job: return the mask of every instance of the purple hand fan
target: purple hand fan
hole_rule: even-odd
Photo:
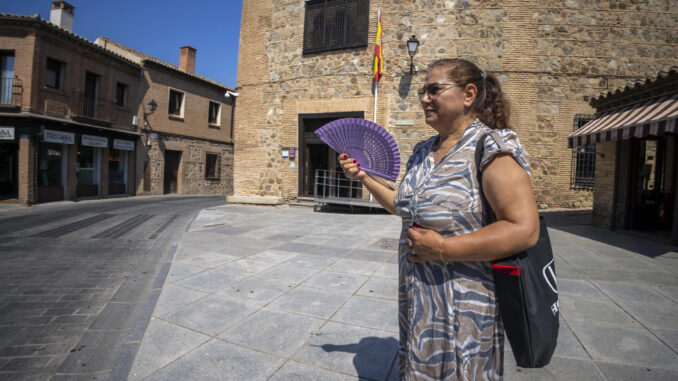
[[[377,124],[363,119],[355,118],[344,118],[330,122],[315,131],[319,138],[338,153],[346,153],[360,164],[360,168],[366,172],[394,181],[396,180],[400,171],[400,154],[398,146],[394,139],[384,128]]]

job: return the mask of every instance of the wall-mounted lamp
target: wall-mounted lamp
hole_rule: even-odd
[[[419,44],[419,42],[414,34],[411,37],[407,42],[408,53],[409,53],[411,59],[410,70],[410,74],[413,74],[414,70],[413,58],[417,51]]]
[[[147,117],[152,114],[156,110],[158,105],[154,99],[152,99],[148,104],[148,105],[150,112],[145,112],[143,113],[144,119],[144,126],[147,127],[148,125]],[[146,135],[146,144],[149,148],[151,145],[150,138],[148,132]]]
[[[154,99],[152,99],[148,104],[150,111],[149,113],[144,112],[144,118],[145,118],[150,115],[156,110],[158,105]]]
[[[234,98],[239,96],[239,93],[228,90],[227,90],[225,94],[223,95],[227,98],[234,97]]]

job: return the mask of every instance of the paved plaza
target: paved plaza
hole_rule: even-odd
[[[327,213],[295,208],[228,205],[203,209],[184,234],[163,283],[156,282],[161,291],[135,357],[128,378],[132,380],[397,380],[397,264],[396,249],[401,220],[391,215]],[[506,347],[505,374],[507,380],[659,380],[678,379],[678,254],[675,247],[590,226],[590,215],[547,213],[559,282],[562,322],[557,351],[550,365],[542,369],[517,369],[510,348]]]

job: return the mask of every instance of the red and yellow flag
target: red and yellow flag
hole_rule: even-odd
[[[381,15],[379,10],[377,32],[374,53],[373,76],[374,80],[375,78],[377,85],[380,80],[382,76],[383,64],[382,38],[382,30]]]

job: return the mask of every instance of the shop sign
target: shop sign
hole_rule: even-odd
[[[94,136],[82,134],[82,145],[86,146],[95,147],[106,148],[108,145],[108,139],[105,137]]]
[[[118,139],[114,139],[113,144],[113,149],[126,150],[130,151],[134,150],[134,141],[122,140]]]
[[[15,136],[15,134],[14,127],[9,127],[4,126],[0,127],[0,140],[14,140]]]
[[[75,134],[66,132],[50,130],[46,129],[43,132],[43,141],[48,142],[66,144],[74,144],[75,140]]]

